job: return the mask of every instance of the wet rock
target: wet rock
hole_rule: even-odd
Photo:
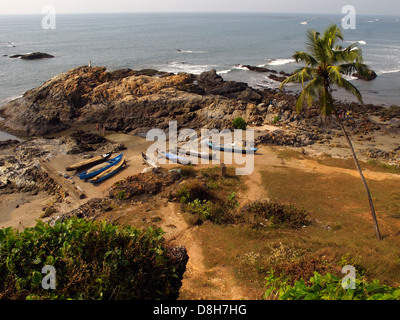
[[[32,52],[34,53],[22,54],[18,54],[10,56],[9,58],[18,58],[26,60],[36,60],[41,59],[54,58],[54,56],[46,53],[38,52]]]

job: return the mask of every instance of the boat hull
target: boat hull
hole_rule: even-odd
[[[90,179],[90,182],[93,184],[99,183],[109,178],[119,172],[125,165],[126,164],[125,160],[121,160],[120,162],[111,167],[110,168],[94,177],[95,178]]]
[[[114,158],[107,161],[108,163],[109,164],[104,167],[99,169],[91,172],[87,171],[84,172],[80,174],[78,174],[78,177],[82,180],[84,180],[92,178],[108,169],[121,161],[123,156],[123,153],[121,153],[121,154]]]
[[[106,161],[109,157],[110,159],[111,153],[106,153],[88,160],[83,161],[69,166],[65,169],[68,171],[80,170],[92,166],[99,164]]]
[[[159,168],[158,164],[156,162],[149,158],[142,152],[142,158],[145,163],[146,163],[151,167],[155,168]]]
[[[227,152],[247,154],[251,154],[255,153],[258,149],[259,148],[246,148],[234,146],[224,145],[214,145],[214,144],[210,142],[206,142],[206,144],[210,149],[215,150]]]

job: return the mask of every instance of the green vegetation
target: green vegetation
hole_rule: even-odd
[[[392,165],[383,163],[376,160],[370,160],[366,163],[371,167],[381,169],[381,171],[386,172],[394,173],[396,174],[400,174],[400,166],[396,165]]]
[[[281,300],[400,300],[400,288],[394,288],[380,284],[378,280],[369,283],[362,278],[361,279],[355,278],[355,289],[348,288],[347,290],[343,288],[342,283],[343,277],[339,277],[328,273],[324,275],[314,272],[314,274],[307,283],[302,279],[297,281],[292,285],[287,283],[287,278],[283,277],[277,277],[271,274],[266,278],[267,282],[267,289],[263,297],[268,299],[277,298]]]
[[[215,223],[220,224],[232,223],[235,221],[234,212],[239,205],[237,201],[235,192],[233,192],[224,200],[215,195],[206,184],[201,183],[197,181],[192,181],[177,191],[176,196],[183,205],[183,210],[188,212],[194,215],[198,218],[197,223],[205,220],[209,220]]]
[[[9,228],[0,230],[0,299],[102,299],[106,300],[115,299],[166,299],[177,298],[180,284],[176,270],[164,244],[163,231],[159,229],[149,229],[142,231],[128,226],[120,227],[104,222],[94,222],[77,218],[73,218],[65,222],[57,222],[53,227],[39,221],[35,227],[25,229],[22,233]],[[42,277],[41,269],[46,265],[53,265],[56,271],[56,290],[44,290],[41,285]]]
[[[275,116],[273,119],[272,123],[275,124],[279,122],[280,118],[279,116]]]
[[[243,211],[248,213],[252,215],[253,225],[257,226],[260,225],[272,227],[277,226],[285,226],[291,228],[301,228],[310,224],[311,222],[307,217],[307,213],[304,209],[300,209],[296,208],[293,204],[282,204],[275,201],[270,202],[268,201],[257,201],[248,205]]]
[[[247,125],[246,121],[242,118],[240,117],[238,117],[233,120],[232,125],[235,129],[239,129],[246,130],[247,126]]]

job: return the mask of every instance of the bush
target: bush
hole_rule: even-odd
[[[275,124],[279,122],[280,118],[279,116],[275,116],[273,119],[272,123]]]
[[[246,122],[243,118],[239,117],[238,117],[233,120],[232,125],[235,129],[239,129],[246,130],[247,124]]]
[[[311,222],[307,217],[308,215],[306,211],[298,208],[291,204],[281,204],[276,202],[260,201],[256,201],[248,205],[243,208],[243,212],[249,213],[253,216],[247,217],[252,222],[255,227],[261,224],[264,225],[266,220],[270,227],[277,226],[283,226],[291,228],[300,228],[311,223]]]
[[[22,233],[9,228],[0,230],[0,299],[125,299],[177,299],[181,279],[164,244],[163,231],[159,229],[149,229],[142,231],[128,226],[120,227],[104,222],[96,222],[75,218],[62,222],[58,221],[53,227],[39,221],[35,227],[25,229]],[[42,277],[41,270],[44,265],[52,265],[56,270],[56,290],[44,290],[41,285]]]
[[[394,288],[379,284],[379,281],[375,280],[371,283],[367,283],[364,279],[356,279],[355,284],[355,289],[349,289],[345,290],[342,286],[342,278],[328,273],[323,276],[317,272],[314,272],[314,275],[309,279],[308,284],[302,279],[296,282],[292,285],[287,284],[286,280],[281,277],[276,277],[272,274],[266,278],[268,288],[264,294],[264,298],[270,298],[275,297],[281,300],[400,300],[400,288]]]

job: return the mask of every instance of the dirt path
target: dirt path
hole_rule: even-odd
[[[219,265],[212,268],[207,267],[205,263],[205,258],[201,243],[198,226],[192,226],[187,223],[183,217],[178,203],[168,203],[163,211],[164,223],[161,227],[166,231],[165,239],[173,244],[185,247],[189,255],[189,259],[180,290],[180,299],[200,299],[209,300],[213,299],[234,300],[245,298],[245,295],[242,290],[237,284],[233,271],[230,267],[223,265]]]

